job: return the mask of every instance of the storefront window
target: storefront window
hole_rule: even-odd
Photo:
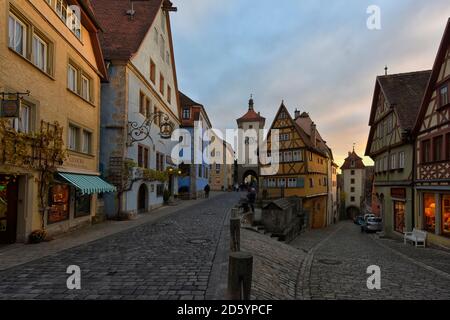
[[[424,217],[425,221],[424,225],[424,229],[432,233],[435,233],[435,229],[436,205],[435,194],[424,194]]]
[[[75,218],[79,217],[86,216],[90,215],[91,207],[91,196],[89,195],[82,195],[78,192],[76,193],[75,210]]]
[[[55,185],[50,188],[49,201],[49,209],[47,222],[50,224],[62,221],[69,219],[69,209],[70,187],[67,185]]]
[[[404,232],[405,224],[405,203],[400,201],[394,201],[394,225],[395,231],[402,233]]]
[[[450,195],[443,195],[442,208],[442,235],[448,237],[450,237]]]

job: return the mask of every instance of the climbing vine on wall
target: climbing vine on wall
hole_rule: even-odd
[[[6,119],[0,119],[0,162],[2,169],[6,174],[15,176],[24,170],[34,170],[38,172],[38,176],[36,180],[38,187],[39,210],[41,215],[42,230],[45,226],[44,219],[47,206],[47,197],[54,175],[58,166],[61,166],[66,158],[66,151],[63,140],[63,128],[58,122],[50,123],[41,121],[39,130],[32,132],[19,132],[11,126],[10,120]]]

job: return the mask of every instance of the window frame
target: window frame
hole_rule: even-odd
[[[172,98],[172,90],[170,86],[171,85],[167,85],[167,101],[170,105],[171,104]]]
[[[85,129],[82,129],[82,134],[81,132],[82,137],[81,142],[81,153],[87,154],[88,155],[92,155],[93,149],[93,132]],[[87,151],[85,150],[86,142],[86,136],[90,138],[87,139],[88,143],[88,146]]]
[[[151,82],[155,85],[156,83],[156,65],[154,61],[150,57],[150,77],[149,77]]]
[[[49,43],[38,34],[35,31],[32,36],[32,50],[33,64],[41,70],[47,73],[50,73],[48,72],[49,58]],[[38,56],[35,49],[34,43],[35,39],[40,45],[43,45],[44,51],[44,53],[42,57],[43,61],[43,65],[41,67],[36,60]]]
[[[159,90],[162,95],[164,96],[165,84],[165,79],[162,73],[160,73],[160,81],[159,79],[160,83]]]
[[[398,169],[401,170],[405,169],[405,152],[403,151],[401,152],[399,152],[398,161]]]
[[[19,16],[10,10],[9,12],[8,19],[8,47],[18,54],[24,57],[25,58],[27,58],[28,54],[27,49],[28,51],[28,36],[29,26],[23,19],[19,18]],[[12,47],[10,46],[11,42],[10,36],[10,32],[9,28],[10,26],[9,22],[11,17],[14,21],[13,43],[14,46],[16,35],[16,24],[18,23],[22,28],[22,52],[20,52],[16,50],[16,46]]]
[[[421,144],[421,157],[422,163],[430,163],[432,158],[432,151],[431,140],[429,139],[425,139],[420,142]]]
[[[80,96],[87,101],[91,101],[91,83],[92,81],[85,73],[81,72],[80,79]],[[87,81],[87,94],[86,96],[84,85],[83,81]]]
[[[78,68],[76,68],[73,64],[69,62],[68,67],[68,71],[67,75],[68,77],[67,86],[69,90],[77,94],[78,94]],[[74,88],[71,88],[70,83],[71,78],[70,71],[74,71],[73,75],[74,74],[75,75],[73,83],[74,84]]]
[[[445,83],[445,84],[440,85],[438,89],[437,88],[437,93],[439,105],[439,108],[443,108],[449,105],[450,103],[450,96],[449,83]],[[445,89],[447,94],[446,97],[446,101],[443,101],[442,99],[443,97],[442,90]]]
[[[69,122],[68,131],[68,135],[67,146],[68,150],[76,152],[80,152],[81,143],[80,139],[81,141],[80,133],[82,129],[78,126],[74,124],[70,123]],[[73,148],[72,145],[71,137],[75,137],[74,144],[75,142],[75,146]],[[74,134],[73,136],[72,133],[73,128],[76,132],[75,136]]]
[[[439,162],[444,160],[443,153],[443,148],[444,142],[443,135],[438,135],[432,138],[432,161],[435,162]]]

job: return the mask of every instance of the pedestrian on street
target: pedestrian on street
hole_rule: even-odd
[[[204,189],[205,193],[205,197],[208,198],[209,198],[210,188],[209,184],[207,184]]]
[[[248,202],[251,208],[253,214],[254,212],[255,214],[255,210],[254,206],[256,201],[256,190],[255,188],[251,188],[248,193],[247,196]]]

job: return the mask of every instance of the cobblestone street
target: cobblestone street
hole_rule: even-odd
[[[382,239],[375,239],[375,235],[361,234],[358,227],[348,222],[344,222],[327,230],[313,231],[298,239],[291,245],[308,250],[308,255],[303,262],[297,294],[298,298],[312,299],[450,299],[450,254],[444,251],[433,249],[417,249],[410,245],[405,245],[397,241]],[[372,265],[378,265],[381,269],[381,290],[368,290],[366,283],[368,277],[367,268]],[[310,238],[321,238],[312,248],[309,242]],[[447,273],[441,271],[445,269]]]
[[[267,236],[246,230],[243,233],[243,243],[244,249],[254,254],[255,258],[253,292],[254,298],[268,300],[277,299],[334,300],[395,300],[450,299],[450,252],[431,248],[417,249],[410,245],[405,245],[399,241],[378,238],[372,234],[361,234],[359,227],[350,222],[343,222],[325,229],[307,231],[289,245],[275,241]],[[369,274],[365,274],[370,265],[378,265],[381,269],[381,290],[369,290],[366,285]]]
[[[154,223],[147,223],[74,248],[68,249],[34,261],[12,267],[0,272],[0,299],[194,299],[217,298],[216,294],[223,294],[218,288],[225,280],[221,279],[224,274],[214,274],[215,262],[224,261],[227,251],[220,247],[223,243],[227,244],[228,230],[226,220],[229,209],[237,202],[239,195],[235,193],[221,195],[180,210]],[[66,286],[67,277],[66,270],[69,265],[78,265],[81,269],[81,290],[69,291]]]

